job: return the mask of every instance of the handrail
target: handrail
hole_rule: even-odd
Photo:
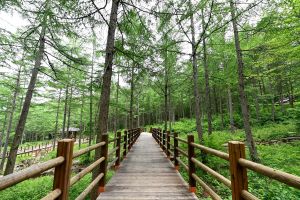
[[[228,142],[229,153],[227,153],[198,144],[194,143],[194,135],[188,135],[187,140],[178,137],[178,133],[174,132],[174,134],[166,134],[170,139],[170,137],[174,139],[173,145],[169,142],[167,142],[167,149],[161,146],[164,151],[167,152],[174,157],[174,165],[177,170],[180,163],[189,175],[189,183],[190,191],[195,192],[195,181],[200,184],[205,191],[214,199],[221,199],[219,195],[214,192],[209,186],[196,175],[195,167],[198,167],[211,175],[230,189],[231,189],[233,199],[239,200],[243,199],[250,200],[257,200],[259,199],[248,191],[248,186],[247,169],[251,170],[258,173],[286,184],[295,188],[300,189],[300,177],[253,162],[245,159],[245,143],[233,141]],[[231,180],[228,179],[196,159],[194,151],[194,148],[228,161],[230,162],[230,168]],[[162,143],[163,138],[161,137],[162,133],[160,129],[151,128],[152,135],[159,145]],[[188,150],[188,154],[178,146],[178,141],[187,144]],[[179,153],[188,157],[188,165],[185,164],[179,157]],[[171,146],[174,150],[174,153],[171,152]]]
[[[70,186],[74,185],[76,183],[83,177],[90,172],[97,166],[106,159],[104,158],[106,157],[101,157],[101,158],[94,162],[90,165],[77,174],[71,178],[70,182]]]
[[[61,195],[62,191],[60,189],[56,189],[52,191],[46,195],[46,196],[41,199],[42,200],[53,200],[57,198]]]
[[[116,147],[108,152],[108,144],[109,146],[108,134],[103,134],[101,138],[101,142],[77,151],[73,153],[74,143],[74,139],[65,139],[58,141],[57,152],[57,157],[45,162],[33,165],[23,170],[0,178],[0,190],[4,189],[23,181],[36,176],[47,170],[55,167],[53,186],[53,190],[49,192],[46,196],[41,199],[45,200],[56,199],[67,200],[69,188],[72,186],[98,166],[100,165],[100,169],[96,177],[84,191],[76,198],[77,200],[84,199],[98,183],[101,186],[96,190],[100,192],[104,191],[106,171],[113,166],[118,167],[122,159],[120,152],[122,147],[124,149],[123,158],[137,140],[141,132],[140,128],[136,129],[128,130],[124,131],[124,139],[121,143],[122,137],[121,132],[118,132],[116,137],[109,141],[116,141]],[[73,159],[91,151],[98,149],[101,148],[100,157],[95,161],[73,177],[71,177],[71,168]],[[116,153],[111,163],[108,163],[108,156],[113,154]]]
[[[177,137],[176,138],[177,140],[186,144],[187,144],[189,143],[185,140],[181,138]]]
[[[214,155],[218,157],[226,160],[229,161],[229,154],[223,152],[207,147],[204,146],[199,144],[193,143],[191,143],[192,146],[201,150],[207,153]]]
[[[270,167],[265,166],[261,164],[256,163],[242,158],[241,157],[238,161],[238,162],[240,165],[258,173],[268,177],[272,179],[274,179],[278,181],[286,184],[293,187],[300,189],[300,177],[294,175],[278,170],[274,169]]]
[[[188,157],[188,153],[187,153],[183,150],[178,147],[175,148],[183,155],[187,157]]]
[[[63,163],[65,159],[61,156],[58,157],[42,163],[35,164],[27,168],[12,174],[10,174],[1,178],[0,179],[0,190],[2,190],[28,179],[40,174],[41,173],[46,171]]]
[[[176,157],[176,159],[184,168],[187,172],[189,171],[189,167],[178,157]]]
[[[104,176],[103,172],[102,174],[101,172],[91,183],[76,199],[74,200],[84,200],[86,196],[87,196],[96,185]]]
[[[114,149],[109,150],[108,155],[109,158],[113,153],[117,152],[115,151],[119,149],[119,147],[115,147]]]
[[[231,188],[231,181],[222,175],[205,165],[196,159],[194,158],[190,159],[199,167],[203,170],[215,177],[215,178],[221,182],[229,188]]]
[[[85,148],[73,153],[73,158],[79,157],[80,156],[91,151],[100,147],[106,144],[104,143],[106,142],[101,142],[96,144]]]
[[[222,200],[220,196],[215,192],[203,181],[194,173],[193,172],[192,176],[201,186],[212,198],[212,199],[217,200]]]

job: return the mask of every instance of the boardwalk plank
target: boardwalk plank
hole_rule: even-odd
[[[138,140],[122,163],[119,169],[106,186],[106,191],[99,196],[96,200],[154,200],[158,199],[167,200],[196,200],[197,198],[194,194],[189,192],[187,184],[183,180],[178,172],[174,168],[170,162],[165,156],[160,148],[149,133],[142,133]]]

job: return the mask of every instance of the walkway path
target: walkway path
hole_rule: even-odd
[[[187,183],[181,178],[180,174],[176,171],[171,162],[167,159],[165,155],[149,133],[142,133],[135,144],[132,148],[127,157],[122,163],[119,169],[106,186],[106,191],[99,196],[97,200],[151,200],[161,199],[166,200],[196,200],[197,198],[194,194],[189,192]]]

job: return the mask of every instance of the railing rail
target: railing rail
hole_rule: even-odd
[[[187,139],[185,140],[179,137],[177,132],[171,133],[167,131],[166,134],[160,130],[162,129],[150,128],[153,137],[162,148],[162,149],[169,158],[172,146],[173,150],[173,158],[170,159],[174,161],[174,167],[178,170],[179,163],[189,174],[189,188],[191,192],[195,192],[196,182],[210,195],[212,199],[219,200],[222,198],[202,180],[197,176],[195,168],[199,168],[212,176],[231,190],[233,200],[257,200],[259,199],[248,191],[248,183],[247,170],[250,170],[295,188],[300,189],[300,177],[253,162],[245,158],[245,144],[241,142],[233,141],[228,142],[228,153],[213,149],[200,144],[195,144],[193,135],[187,135]],[[229,162],[229,168],[231,180],[230,180],[212,169],[200,161],[196,159],[195,152],[196,149],[208,154],[218,157]],[[179,142],[186,144],[182,146],[187,146],[187,152],[178,145]],[[173,145],[169,139],[164,143],[164,137],[162,135],[166,135],[166,138],[172,138],[173,140]],[[183,156],[187,158],[188,164],[184,163],[180,156]]]
[[[122,137],[121,132],[118,132],[116,137],[109,140],[108,138],[108,134],[103,134],[100,142],[77,151],[73,153],[74,141],[73,139],[65,139],[58,141],[57,150],[57,157],[42,163],[36,164],[17,172],[0,178],[0,191],[3,190],[28,179],[33,178],[50,169],[55,168],[53,184],[53,190],[48,193],[43,199],[44,200],[57,199],[64,200],[68,199],[69,188],[75,184],[94,169],[98,166],[100,166],[100,170],[98,175],[76,199],[77,200],[82,200],[89,194],[96,185],[100,184],[99,192],[104,191],[106,174],[108,169],[112,167],[118,168],[122,159],[121,154],[121,148],[123,148],[123,160],[138,138],[141,132],[140,128],[133,129],[124,131],[124,137]],[[77,174],[71,177],[71,168],[73,159],[99,148],[101,148],[101,157],[92,163]],[[116,141],[116,145],[115,149],[112,144],[112,150],[109,150],[109,144]]]

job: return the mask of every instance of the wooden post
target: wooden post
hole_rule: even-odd
[[[241,158],[245,158],[245,144],[241,142],[235,141],[231,141],[228,143],[229,153],[230,170],[231,178],[231,179],[232,200],[241,200],[245,199],[241,197],[241,194],[242,190],[248,190],[248,185],[247,172],[246,168],[243,167],[238,164],[238,159]]]
[[[130,130],[128,130],[128,153],[130,151],[131,147],[132,135],[132,131]]]
[[[127,130],[125,130],[124,133],[124,142],[123,151],[124,149],[123,154],[123,159],[126,158],[127,152]]]
[[[121,153],[120,154],[121,150],[121,132],[117,132],[117,136],[118,138],[116,142],[116,144],[118,148],[116,151],[116,157],[117,159],[115,163],[115,169],[119,169],[118,168],[120,164],[121,156],[120,157]]]
[[[159,132],[159,136],[160,146],[162,149],[162,132],[160,128]]]
[[[166,153],[169,160],[170,158],[170,151],[169,153],[170,149],[170,131],[167,131],[167,135],[165,136],[167,136],[167,140],[166,145],[167,143],[167,147],[166,150],[167,148]]]
[[[105,145],[101,146],[101,151],[100,158],[103,157],[106,159],[104,161],[100,163],[100,173],[103,173],[103,177],[101,179],[99,183],[99,190],[98,188],[99,193],[101,193],[105,191],[105,182],[107,170],[108,156],[108,134],[106,133],[104,134],[103,134],[101,138],[101,142],[105,142]]]
[[[162,140],[162,148],[165,153],[166,153],[165,142],[166,144],[166,137],[165,133],[166,135],[166,131],[165,129],[162,133],[162,137],[163,135]]]
[[[176,132],[174,132],[174,165],[176,170],[178,171],[179,169],[179,164],[177,159],[176,159],[179,155],[177,148],[178,148],[178,139],[177,141],[178,133]]]
[[[74,140],[70,139],[65,139],[58,142],[57,155],[57,157],[62,156],[65,158],[64,162],[60,165],[56,167],[55,168],[54,179],[53,186],[53,190],[58,189],[62,190],[61,191],[61,195],[56,199],[59,200],[67,200],[68,198],[69,187],[71,172],[72,160],[73,152]]]
[[[194,135],[190,134],[187,136],[188,148],[188,159],[189,175],[189,191],[195,193],[196,191],[196,181],[193,177],[192,174],[194,174],[196,169],[195,170],[195,165],[192,161],[192,158],[195,157],[194,147],[190,144],[194,142]]]

